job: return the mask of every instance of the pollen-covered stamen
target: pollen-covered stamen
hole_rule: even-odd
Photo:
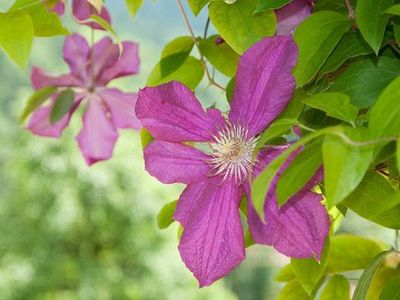
[[[238,181],[241,181],[246,178],[250,171],[253,158],[253,153],[257,142],[257,138],[249,137],[247,129],[238,125],[227,124],[223,130],[219,131],[217,135],[214,136],[214,141],[209,144],[211,151],[210,156],[212,157],[207,161],[212,167],[213,171],[213,175],[224,175],[224,180],[228,178],[233,178]]]

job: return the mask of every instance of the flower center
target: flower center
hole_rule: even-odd
[[[239,182],[246,178],[250,171],[253,158],[253,154],[258,138],[248,137],[248,131],[246,128],[236,125],[228,124],[224,129],[218,132],[218,134],[214,136],[214,141],[208,144],[211,150],[210,156],[212,157],[207,161],[212,167],[213,171],[213,175],[223,175],[224,179],[231,178]]]

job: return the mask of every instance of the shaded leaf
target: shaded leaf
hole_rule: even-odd
[[[263,12],[267,10],[276,9],[280,8],[293,1],[294,0],[259,0],[255,13],[258,13]]]
[[[51,124],[54,124],[67,114],[73,105],[75,93],[70,89],[66,90],[62,91],[57,97],[52,108],[50,115],[50,120]]]
[[[36,91],[30,96],[22,113],[20,116],[19,121],[21,123],[23,123],[29,115],[46,101],[50,96],[56,92],[57,88],[58,87],[45,87],[41,89]]]

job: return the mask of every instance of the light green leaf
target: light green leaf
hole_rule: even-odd
[[[366,43],[359,32],[360,31],[350,31],[343,36],[339,43],[320,70],[320,77],[325,74],[335,71],[341,66],[349,59],[369,54],[373,52],[372,48]]]
[[[47,100],[50,96],[56,92],[57,88],[55,87],[45,87],[41,89],[36,91],[30,96],[22,113],[20,116],[19,121],[21,123],[23,123],[29,115]]]
[[[312,296],[311,298],[304,290],[300,284],[297,280],[292,280],[284,286],[284,287],[279,295],[279,296],[278,300],[312,300]]]
[[[334,275],[329,281],[323,290],[321,296],[321,300],[350,300],[350,285],[348,281],[344,276],[340,275]]]
[[[9,12],[24,11],[28,13],[32,19],[33,26],[34,30],[34,35],[41,37],[47,37],[61,35],[66,35],[70,32],[65,28],[63,26],[58,16],[55,12],[51,12],[44,3],[39,2],[36,0],[17,0],[14,4],[9,10]]]
[[[229,77],[235,76],[238,62],[240,56],[225,42],[217,44],[214,42],[218,35],[214,35],[206,39],[200,39],[199,44],[202,53],[213,66],[222,73]]]
[[[388,281],[387,283],[383,289],[380,295],[379,300],[400,300],[400,277],[395,277]]]
[[[314,289],[322,277],[327,266],[328,261],[329,247],[329,241],[327,241],[324,250],[322,254],[321,261],[319,262],[315,259],[312,258],[308,259],[296,259],[292,258],[291,263],[293,270],[296,276],[297,280],[301,285],[306,293],[311,296]]]
[[[278,282],[288,282],[296,278],[294,273],[293,268],[291,264],[288,264],[286,265],[280,269],[275,277],[275,280]]]
[[[368,169],[373,157],[374,148],[370,147],[357,147],[346,144],[339,136],[327,135],[324,139],[323,148],[324,172],[327,206],[331,208],[338,204],[353,191],[359,185]],[[358,142],[369,139],[371,135],[367,129],[362,127],[358,128],[343,128],[343,134],[351,140]]]
[[[400,170],[400,139],[398,139],[396,145],[396,156],[397,170]]]
[[[169,225],[173,223],[174,221],[173,217],[177,203],[177,200],[170,202],[163,206],[157,215],[157,222],[159,229],[165,229],[169,227]]]
[[[368,59],[357,62],[349,66],[349,67],[344,73],[339,76],[333,84],[330,90],[332,92],[341,92],[351,96],[351,103],[360,108],[367,108],[371,106],[385,87],[395,78],[400,75],[400,61],[396,59],[392,59],[387,57],[380,57],[376,60]]]
[[[391,278],[400,276],[400,270],[391,268],[393,267],[389,267],[383,266],[387,263],[385,261],[385,263],[381,265],[381,266],[376,273],[370,284],[366,298],[366,300],[377,300],[386,284]],[[390,256],[390,255],[386,257],[386,261]]]
[[[32,20],[29,14],[23,11],[17,11],[10,13],[0,13],[0,46],[13,61],[21,68],[25,67],[30,55],[34,33]]]
[[[283,118],[277,120],[270,124],[266,130],[263,133],[259,139],[257,143],[255,152],[256,152],[274,138],[277,137],[281,136],[289,131],[294,125],[298,124],[298,121],[295,119],[289,119]]]
[[[348,10],[346,6],[345,1],[341,0],[317,0],[319,1],[315,1],[315,5],[313,11],[313,12],[324,11],[333,11],[346,15],[348,14]],[[352,0],[350,1],[353,5],[357,1]]]
[[[332,52],[344,34],[350,27],[350,23],[347,17],[337,13],[329,11],[322,11],[313,14],[299,25],[294,34],[294,38],[299,48],[299,52],[298,63],[295,69],[294,73],[298,86],[300,87],[311,81],[317,73],[320,68]]]
[[[175,39],[169,42],[164,48],[161,55],[160,65],[161,69],[161,74],[163,78],[167,76],[178,69],[186,60],[190,54],[194,45],[193,39],[188,36],[183,36]]]
[[[276,18],[273,11],[268,11],[258,14],[252,13],[256,10],[257,0],[238,0],[231,4],[228,4],[223,1],[214,1],[210,3],[209,10],[209,14],[212,22],[225,41],[237,52],[241,54],[247,50],[252,45],[264,37],[274,35],[276,27]]]
[[[267,10],[276,9],[280,8],[293,1],[294,0],[259,0],[255,13],[258,13],[263,12]]]
[[[364,38],[372,48],[377,55],[382,43],[386,26],[388,19],[388,15],[382,13],[393,4],[393,0],[358,0],[356,8],[356,21],[361,33]]]
[[[143,4],[143,0],[124,0],[126,1],[126,5],[128,9],[128,10],[132,16],[136,16],[137,13],[142,6]]]
[[[194,90],[200,82],[203,77],[204,73],[203,65],[201,61],[191,56],[189,56],[181,66],[177,69],[171,73],[164,77],[161,72],[161,67],[160,62],[156,65],[150,74],[147,80],[147,85],[152,86],[156,86],[170,81],[175,80],[179,81],[186,85],[191,89]]]
[[[374,257],[382,251],[382,249],[380,245],[374,241],[357,236],[344,234],[342,234],[331,237],[330,251],[329,254],[327,270],[328,273],[337,273],[364,269]]]
[[[395,4],[397,5],[394,5],[385,10],[384,13],[389,14],[400,16],[400,4]]]
[[[400,76],[394,80],[387,86],[378,99],[375,104],[371,109],[369,113],[369,127],[374,135],[375,137],[392,136],[398,136],[400,131],[400,106],[398,101],[400,97]]]
[[[304,187],[315,174],[322,164],[321,140],[316,140],[306,146],[293,160],[280,177],[277,185],[276,192],[278,205],[282,206],[294,195]]]
[[[148,130],[144,128],[142,128],[141,131],[141,141],[142,149],[146,148],[147,145],[151,143],[154,139]]]
[[[108,32],[110,33],[119,40],[119,38],[117,34],[109,23],[104,19],[98,15],[91,15],[89,19],[99,25]]]
[[[354,122],[358,115],[358,108],[350,104],[350,97],[341,93],[336,93],[330,92],[326,93],[316,94],[307,98],[303,100],[303,103],[311,107],[324,111],[327,115],[350,123],[354,125]]]
[[[365,300],[366,296],[367,296],[368,290],[372,280],[378,269],[381,265],[388,254],[392,253],[392,251],[384,251],[377,255],[370,263],[364,271],[359,280],[357,286],[353,295],[352,300]]]
[[[344,205],[366,219],[386,227],[396,229],[400,229],[400,192],[395,192],[390,183],[381,175],[374,171],[370,171],[366,175],[356,190],[347,197],[342,203]]]
[[[73,91],[71,89],[67,89],[67,90],[62,91],[58,96],[55,101],[50,114],[50,120],[51,124],[54,124],[67,114],[71,108],[73,104],[75,95]]]
[[[205,6],[211,1],[209,0],[188,0],[189,5],[191,9],[195,16],[197,16],[204,6]]]

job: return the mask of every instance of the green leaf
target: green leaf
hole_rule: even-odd
[[[142,149],[145,149],[147,145],[151,143],[154,139],[153,137],[147,129],[143,128],[141,130],[141,141]]]
[[[384,13],[389,14],[400,16],[400,4],[395,4],[397,5],[394,5],[385,10]]]
[[[277,137],[281,136],[289,131],[294,125],[298,124],[298,121],[295,119],[289,119],[283,118],[275,121],[269,125],[267,129],[263,132],[257,143],[255,150],[255,152],[256,152],[270,141],[276,137]]]
[[[169,225],[173,223],[174,221],[173,217],[177,203],[177,200],[170,202],[163,206],[157,215],[157,224],[160,230],[161,229],[165,229],[169,227]]]
[[[304,290],[300,284],[297,280],[293,280],[286,284],[279,295],[279,296],[278,300],[312,300],[312,296],[311,298]]]
[[[358,115],[358,108],[350,104],[350,97],[341,93],[337,93],[330,92],[326,93],[316,94],[303,100],[303,103],[311,107],[324,111],[327,115],[350,123],[354,125],[354,122]]]
[[[330,90],[332,92],[341,92],[351,96],[351,103],[360,108],[367,108],[371,106],[385,87],[395,78],[400,75],[400,60],[384,57],[380,57],[376,60],[368,59],[357,62],[349,66],[349,67],[344,73],[339,76],[333,84]]]
[[[398,139],[396,145],[396,156],[397,170],[400,170],[400,139]]]
[[[277,9],[280,8],[293,1],[294,0],[259,0],[255,13],[258,13],[263,12],[267,10]]]
[[[357,147],[346,144],[339,136],[327,135],[324,139],[323,148],[324,172],[327,206],[331,208],[338,204],[353,191],[359,185],[368,169],[373,157],[374,149],[371,147]],[[361,127],[359,128],[343,128],[343,134],[351,140],[358,142],[365,140],[369,140],[370,134],[366,128]]]
[[[400,192],[395,192],[390,183],[381,175],[374,171],[370,171],[366,175],[356,190],[347,197],[342,203],[344,205],[364,218],[388,228],[400,229]]]
[[[201,61],[191,56],[189,56],[181,66],[176,70],[166,76],[162,75],[160,62],[156,65],[150,74],[147,80],[147,86],[156,86],[173,80],[177,80],[186,85],[191,89],[194,90],[200,82],[203,77],[204,73],[203,65]]]
[[[383,289],[380,295],[379,300],[400,300],[400,277],[395,277],[388,281],[384,288]]]
[[[392,251],[384,251],[377,255],[370,263],[364,271],[359,280],[357,286],[353,295],[352,300],[365,300],[366,296],[367,296],[368,290],[372,280],[378,269],[381,265],[388,254],[392,253]]]
[[[296,259],[292,258],[291,263],[293,270],[296,276],[297,280],[301,285],[306,293],[311,296],[314,289],[322,277],[327,266],[328,261],[329,247],[329,241],[327,241],[320,262],[313,258],[307,259]]]
[[[50,96],[56,92],[57,88],[55,87],[45,87],[41,89],[36,91],[30,96],[22,113],[20,116],[19,121],[21,123],[23,123],[29,115],[47,100]]]
[[[245,248],[247,248],[255,244],[255,242],[252,237],[249,229],[248,228],[245,232],[244,238],[245,242]]]
[[[302,89],[297,89],[294,95],[285,109],[278,118],[281,119],[285,118],[290,119],[298,119],[302,111],[303,111],[304,105],[302,101],[304,98],[308,97],[308,94]]]
[[[222,73],[229,77],[235,76],[238,62],[240,56],[225,42],[217,44],[216,45],[215,41],[218,35],[214,35],[206,39],[200,39],[199,44],[202,53],[213,66]]]
[[[23,11],[19,11],[11,13],[0,13],[0,46],[5,52],[19,67],[23,69],[28,61],[32,45],[34,32],[32,20],[29,14]]]
[[[398,101],[400,97],[400,76],[394,80],[387,86],[378,99],[375,104],[371,109],[369,113],[369,127],[374,135],[375,137],[390,136],[398,136],[400,131],[400,105],[398,105]]]
[[[344,276],[340,275],[334,275],[329,281],[323,290],[321,296],[320,300],[350,300],[350,285],[348,281]]]
[[[50,120],[51,124],[54,124],[67,114],[71,108],[73,104],[75,95],[73,91],[74,90],[68,89],[63,91],[58,95],[58,96],[55,101],[50,114]]]
[[[32,20],[34,31],[35,36],[43,37],[47,37],[61,35],[66,35],[70,32],[65,28],[63,26],[58,16],[55,12],[51,12],[44,3],[39,2],[36,0],[17,0],[14,4],[9,10],[9,12],[22,11],[27,12],[30,16]]]
[[[214,26],[224,39],[234,50],[240,54],[244,52],[255,43],[264,37],[274,35],[276,27],[276,18],[273,11],[268,11],[258,14],[252,13],[256,10],[257,4],[257,0],[238,0],[231,4],[226,3],[223,1],[214,1],[210,3],[209,10],[209,15]]]
[[[393,27],[393,32],[397,46],[399,46],[400,44],[400,25],[394,24]]]
[[[288,264],[286,265],[280,269],[275,277],[275,280],[278,282],[288,282],[296,278],[293,269],[292,264]]]
[[[341,66],[348,60],[352,58],[358,57],[363,55],[367,55],[373,52],[372,48],[366,43],[359,32],[360,31],[350,31],[343,36],[339,43],[320,70],[320,77],[325,74],[335,71]]]
[[[364,38],[372,48],[377,55],[383,40],[385,30],[388,19],[388,15],[385,15],[383,12],[393,4],[393,0],[358,0],[356,8],[356,21],[361,33]]]
[[[328,11],[333,11],[346,15],[348,15],[348,10],[346,6],[345,1],[341,0],[317,0],[319,1],[315,1],[315,5],[313,11],[314,12],[323,11],[327,10]],[[357,2],[353,0],[351,1],[350,1],[353,5]]]
[[[119,38],[117,34],[109,23],[104,19],[98,15],[90,15],[90,20],[101,26],[102,28],[113,35],[119,40]]]
[[[357,236],[344,234],[340,234],[331,238],[330,250],[329,254],[327,270],[328,273],[337,273],[364,269],[374,257],[382,251],[382,249],[380,245],[374,241]]]
[[[188,0],[189,5],[191,9],[195,16],[197,16],[204,6],[205,6],[211,1],[209,0]]]
[[[304,187],[315,174],[322,164],[321,140],[317,139],[305,147],[293,160],[280,177],[276,189],[277,201],[280,206],[284,204],[294,195]]]
[[[137,13],[142,6],[143,4],[143,0],[124,0],[126,1],[126,5],[128,9],[128,10],[132,16],[136,16]]]
[[[193,39],[188,36],[183,36],[175,39],[169,42],[164,48],[161,55],[160,65],[161,69],[161,73],[163,77],[167,76],[177,70],[186,60],[190,54],[194,45]]]
[[[229,103],[232,99],[235,85],[235,77],[232,77],[230,81],[228,83],[226,87],[226,98]]]
[[[386,259],[385,263],[379,268],[371,282],[368,291],[367,295],[366,300],[377,300],[386,284],[391,278],[395,277],[400,276],[400,270],[396,269],[394,269],[391,267],[387,267],[383,266],[386,265],[387,261],[390,257],[390,254]]]
[[[320,68],[332,52],[344,34],[350,27],[350,23],[347,17],[337,13],[329,11],[322,11],[313,14],[299,25],[295,32],[294,37],[299,49],[298,63],[295,69],[294,73],[298,86],[300,87],[311,81],[317,73]]]

